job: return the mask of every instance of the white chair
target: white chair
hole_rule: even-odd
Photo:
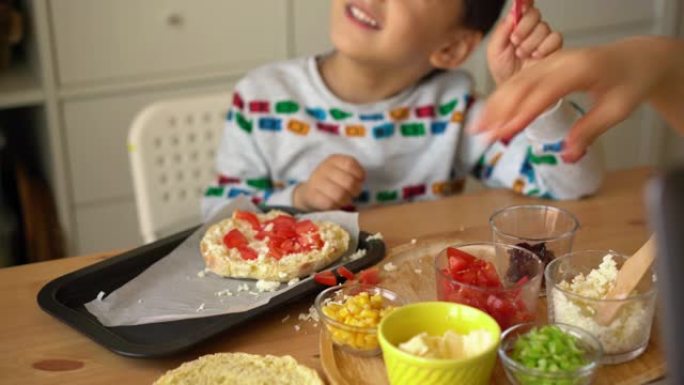
[[[139,224],[143,239],[147,243],[178,231],[186,229],[201,222],[200,203],[205,188],[215,177],[215,151],[219,142],[227,111],[230,105],[230,94],[222,93],[157,102],[145,108],[135,118],[128,135],[128,146]]]

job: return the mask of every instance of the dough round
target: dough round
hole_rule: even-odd
[[[302,365],[298,364],[296,360],[290,356],[279,357],[270,355],[262,356],[243,353],[220,353],[204,356],[183,364],[179,367],[169,371],[160,377],[153,385],[187,385],[214,384],[231,385],[235,384],[248,385],[323,385],[323,382],[314,370]]]
[[[262,280],[285,282],[293,279],[310,275],[336,261],[348,250],[350,235],[340,226],[331,222],[313,222],[316,226],[323,244],[322,248],[303,252],[287,254],[280,259],[273,258],[269,253],[268,239],[257,240],[257,232],[248,221],[236,218],[235,213],[232,218],[226,219],[213,225],[208,229],[200,243],[200,249],[207,268],[214,273],[222,276],[236,278],[248,278]],[[258,258],[251,260],[243,259],[240,252],[235,248],[228,248],[223,241],[224,236],[233,229],[239,230],[247,239],[250,248],[258,254]],[[261,223],[272,220],[281,215],[290,215],[280,211],[274,210],[264,214],[256,214]]]

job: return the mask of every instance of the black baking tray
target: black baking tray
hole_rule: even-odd
[[[247,321],[290,302],[315,294],[324,288],[311,279],[304,280],[295,287],[273,298],[265,305],[245,312],[201,318],[131,326],[105,327],[90,313],[85,309],[84,304],[90,302],[102,291],[110,293],[141,273],[151,265],[168,254],[195,231],[196,227],[65,275],[46,284],[38,293],[37,300],[42,309],[110,350],[124,356],[140,358],[150,358],[166,356],[181,352]],[[349,269],[356,272],[376,264],[381,261],[385,254],[385,245],[383,241],[375,238],[368,240],[369,234],[361,231],[358,249],[366,249],[366,256],[344,264]]]

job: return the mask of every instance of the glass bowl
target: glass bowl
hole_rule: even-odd
[[[492,287],[465,283],[458,280],[450,272],[448,252],[449,248],[443,250],[435,257],[435,265],[437,296],[439,300],[464,304],[477,308],[491,315],[498,323],[503,331],[514,324],[530,322],[536,319],[536,308],[538,301],[543,270],[542,263],[534,253],[516,246],[496,243],[472,243],[456,245],[450,247],[491,263],[495,266],[502,287]],[[516,255],[525,257],[525,266],[519,265],[520,260],[514,259]]]
[[[548,317],[551,322],[560,322],[584,329],[596,337],[601,343],[604,349],[603,364],[615,364],[632,360],[644,352],[647,347],[650,337],[656,302],[655,276],[653,269],[650,278],[642,280],[634,293],[626,298],[615,300],[605,300],[600,298],[601,288],[608,284],[607,274],[616,272],[628,258],[613,251],[590,250],[575,252],[558,258],[548,265],[545,273],[547,285]],[[599,308],[609,303],[621,305],[611,324],[606,325],[598,321]],[[596,284],[582,284],[582,293],[575,292],[568,284],[580,274]],[[598,274],[599,268],[608,256],[615,262],[614,268],[608,269],[606,265],[600,270],[604,273]]]
[[[345,351],[356,355],[369,356],[377,355],[381,352],[377,336],[378,326],[382,318],[379,310],[372,310],[370,303],[375,300],[371,297],[382,298],[382,308],[402,306],[403,302],[395,292],[376,286],[359,284],[352,285],[340,285],[329,288],[323,291],[316,297],[314,305],[325,327],[325,331],[336,346]],[[330,306],[326,307],[332,303],[340,305],[332,307],[336,309],[332,311]],[[355,298],[352,304],[348,302],[350,298]],[[368,300],[359,299],[367,296]],[[347,318],[344,323],[339,320]]]
[[[504,208],[494,213],[489,220],[490,226],[492,230],[493,242],[515,245],[529,250],[535,253],[545,266],[558,256],[562,256],[571,252],[574,239],[579,223],[575,216],[567,210],[545,205],[517,205]]]
[[[569,325],[556,323],[551,325],[558,327],[564,332],[575,337],[578,347],[582,350],[584,358],[587,363],[582,367],[572,370],[549,372],[534,368],[530,368],[515,360],[510,356],[518,339],[533,329],[543,325],[531,323],[517,325],[507,330],[502,334],[502,338],[498,353],[501,360],[507,377],[513,385],[587,385],[591,384],[600,365],[602,354],[602,347],[599,341],[589,333],[581,329]]]

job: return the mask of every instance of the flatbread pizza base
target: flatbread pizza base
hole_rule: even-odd
[[[212,225],[205,234],[200,243],[200,250],[208,270],[220,276],[284,282],[297,278],[308,276],[338,260],[347,250],[349,246],[350,236],[342,227],[334,223],[325,221],[321,222],[314,221],[317,227],[324,245],[321,249],[295,254],[288,254],[279,260],[267,256],[268,250],[266,243],[255,239],[256,233],[246,221],[229,218]],[[243,260],[237,249],[228,249],[223,243],[223,236],[233,229],[239,229],[247,238],[252,248],[259,254],[259,258],[255,260]],[[289,215],[280,211],[274,210],[264,214],[257,214],[261,222],[273,219],[280,215]]]
[[[276,356],[268,355],[264,356],[242,353],[219,353],[204,356],[192,361],[184,363],[179,367],[166,373],[155,381],[154,385],[207,384],[232,384],[257,385],[262,384],[285,385],[320,385],[324,384],[316,372],[312,369],[300,364],[292,356]]]

